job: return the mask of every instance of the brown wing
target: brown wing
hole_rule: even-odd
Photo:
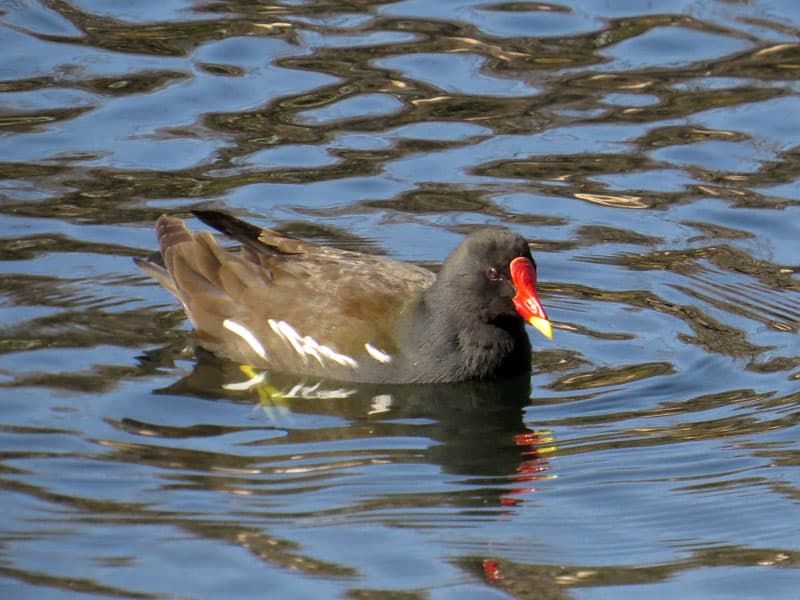
[[[211,351],[241,362],[261,364],[280,370],[304,370],[309,373],[329,375],[349,366],[344,356],[357,361],[377,359],[367,346],[390,355],[395,349],[394,326],[407,305],[432,283],[435,277],[431,272],[410,264],[304,242],[270,230],[258,228],[221,213],[201,212],[196,215],[205,222],[242,242],[242,252],[233,252],[221,247],[209,232],[192,233],[180,219],[164,216],[157,223],[157,234],[165,268],[171,277],[175,293],[182,303],[197,332],[200,343]],[[254,335],[263,347],[263,353],[240,331],[236,333],[237,325]],[[298,369],[298,357],[307,368]]]

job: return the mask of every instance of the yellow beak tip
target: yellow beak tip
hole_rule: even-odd
[[[553,339],[552,327],[550,323],[547,319],[536,317],[531,317],[529,320],[529,324],[539,331],[541,334],[549,340]]]

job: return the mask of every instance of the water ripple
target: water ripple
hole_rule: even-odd
[[[799,559],[794,528],[800,496],[798,391],[800,154],[798,10],[792,2],[501,2],[277,3],[160,1],[128,5],[100,0],[29,2],[8,4],[0,14],[0,393],[0,488],[7,516],[0,530],[0,587],[13,597],[261,597],[436,598],[501,594],[512,597],[794,597]],[[510,226],[527,237],[537,257],[541,294],[556,328],[555,342],[536,344],[532,379],[490,385],[349,387],[273,374],[256,378],[195,350],[187,323],[175,301],[136,270],[130,259],[153,252],[153,222],[164,211],[181,215],[204,205],[225,208],[253,221],[334,246],[412,260],[434,269],[465,233],[485,224]]]

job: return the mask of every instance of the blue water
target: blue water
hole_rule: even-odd
[[[23,1],[0,4],[0,488],[0,598],[342,598],[362,600],[482,598],[797,598],[800,587],[800,353],[800,160],[800,4],[784,1],[642,1],[320,3]],[[498,384],[443,386],[336,386],[274,374],[250,388],[241,369],[195,351],[191,331],[175,300],[136,269],[131,259],[155,250],[154,221],[163,212],[184,216],[197,207],[215,207],[314,241],[436,266],[468,231],[485,224],[503,224],[528,237],[537,259],[542,297],[556,328],[552,343],[531,332],[535,350],[532,378]]]

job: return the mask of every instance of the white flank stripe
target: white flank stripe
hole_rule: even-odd
[[[278,326],[278,322],[272,319],[268,319],[267,323],[273,331],[281,337],[283,338],[283,335],[280,330]]]
[[[327,346],[321,344],[309,336],[303,336],[287,322],[270,319],[266,322],[274,332],[297,352],[305,362],[310,355],[324,367],[324,359],[330,360],[340,365],[355,368],[359,367],[357,362],[349,356],[339,353]],[[387,355],[374,348],[371,351],[377,352],[385,361],[392,359]],[[377,356],[373,354],[376,360],[381,360]]]
[[[300,354],[305,362],[307,358],[307,355],[303,348],[300,334],[290,325],[284,321],[279,321],[277,325],[284,337],[292,346],[297,353]]]
[[[392,358],[390,355],[382,351],[368,343],[365,343],[365,348],[372,358],[379,362],[383,363],[387,363],[391,362]]]
[[[309,354],[315,358],[319,363],[322,367],[324,365],[322,357],[318,350],[319,345],[314,339],[309,336],[302,337],[303,347],[303,351]]]
[[[336,352],[327,346],[321,344],[318,349],[322,354],[324,356],[343,366],[348,366],[355,369],[358,365],[356,361],[350,357]]]
[[[260,357],[265,360],[267,359],[266,351],[260,342],[256,338],[251,331],[241,324],[235,321],[226,318],[223,322],[223,327],[241,337],[252,349]]]

